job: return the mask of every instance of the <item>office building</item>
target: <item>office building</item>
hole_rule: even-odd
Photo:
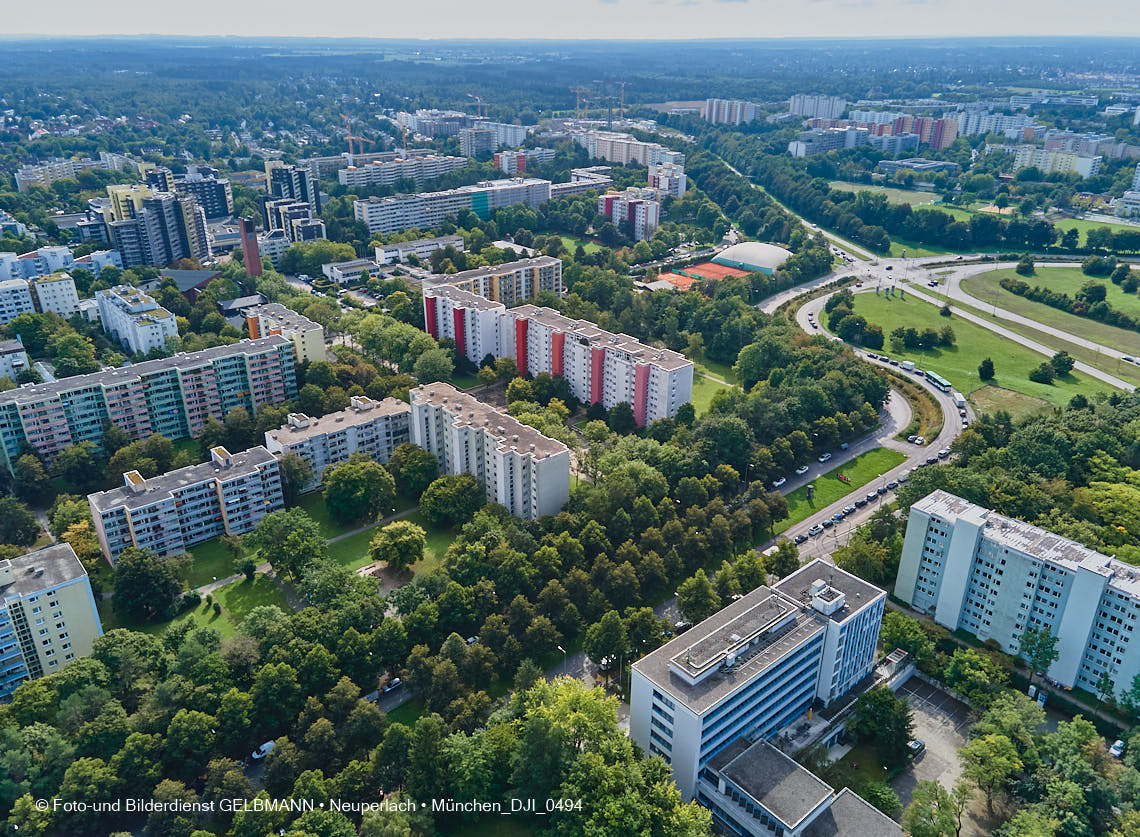
[[[494,209],[520,203],[536,208],[551,198],[551,181],[532,178],[513,178],[479,183],[450,190],[378,198],[372,197],[354,202],[354,216],[356,220],[366,223],[371,235],[392,233],[407,229],[429,230],[440,225],[446,218],[455,216],[463,210],[469,210],[485,220]]]
[[[22,343],[18,338],[9,340],[0,340],[0,378],[5,377],[15,382],[20,373],[30,368],[30,362]]]
[[[840,97],[815,94],[794,94],[789,101],[789,111],[794,114],[806,117],[825,118],[839,118],[847,108],[847,101]]]
[[[437,382],[418,386],[410,392],[411,409],[410,430],[412,442],[436,456],[441,474],[470,473],[485,487],[487,502],[503,504],[513,515],[529,520],[558,513],[569,499],[570,453],[566,446],[446,383]]]
[[[350,282],[365,281],[371,276],[373,272],[379,270],[379,264],[369,258],[361,258],[342,262],[322,264],[322,272],[325,277],[338,284],[342,284]]]
[[[98,303],[100,318],[104,331],[123,345],[132,353],[146,353],[153,349],[165,349],[168,338],[177,336],[178,330],[174,315],[157,304],[152,297],[129,285],[120,285],[97,292],[95,297]]]
[[[464,238],[460,235],[449,235],[439,237],[414,240],[383,245],[378,245],[375,249],[375,260],[377,264],[396,264],[406,261],[412,254],[420,261],[427,261],[435,251],[451,247],[458,251],[465,251]]]
[[[705,792],[706,771],[724,771],[729,763],[713,759],[743,737],[751,741],[768,739],[806,713],[817,701],[825,706],[843,695],[872,671],[885,600],[885,592],[817,558],[772,587],[761,586],[737,599],[709,618],[632,665],[629,736],[646,752],[659,755],[669,764],[684,800]]]
[[[123,550],[132,547],[150,550],[161,556],[182,554],[193,545],[223,534],[238,535],[252,531],[263,517],[284,506],[279,461],[262,445],[234,454],[219,446],[211,449],[209,461],[148,478],[133,470],[123,474],[124,486],[89,495],[88,500],[96,533],[105,558],[114,563]]]
[[[76,267],[76,262],[70,249],[63,246],[47,246],[19,255],[9,252],[0,252],[0,280],[15,279],[33,279],[59,271],[66,271]]]
[[[455,287],[489,300],[511,306],[536,297],[540,291],[548,291],[562,297],[565,291],[562,279],[562,260],[548,256],[536,256],[498,265],[481,267],[452,274],[434,274],[423,281],[424,294],[431,288],[442,286]]]
[[[62,272],[39,277],[30,282],[37,310],[42,313],[53,312],[66,319],[79,310],[79,300],[74,281],[68,273]]]
[[[1015,169],[1035,167],[1044,175],[1056,173],[1075,173],[1086,179],[1099,173],[1104,158],[1099,156],[1085,156],[1072,152],[1047,150],[1033,146],[1025,145],[1017,148],[1014,160]]]
[[[90,654],[95,641],[103,632],[87,573],[70,545],[60,542],[14,558],[0,560],[0,702],[8,702],[16,688],[24,681],[56,673],[72,661]]]
[[[412,180],[418,185],[423,182],[466,167],[468,163],[466,156],[460,157],[445,155],[426,154],[415,156],[379,161],[360,166],[351,166],[341,169],[337,173],[339,184],[352,187],[367,186],[386,186],[393,185],[402,180]]]
[[[568,380],[572,394],[585,404],[598,403],[609,409],[622,402],[630,404],[639,427],[661,418],[671,417],[692,398],[693,363],[678,352],[646,346],[628,335],[610,333],[585,320],[572,320],[551,309],[528,304],[509,309],[500,303],[454,285],[423,286],[426,325],[431,336],[453,338],[458,349],[477,364],[487,355],[514,358],[522,376],[545,372]]]
[[[563,183],[555,183],[551,185],[551,200],[561,199],[590,192],[604,192],[613,186],[613,178],[608,174],[611,170],[609,166],[600,166],[595,166],[570,169],[570,181]]]
[[[324,329],[321,325],[311,320],[279,303],[272,302],[249,309],[246,313],[247,326],[251,340],[274,335],[283,336],[293,344],[296,360],[301,363],[327,360]]]
[[[206,260],[209,256],[205,213],[193,197],[169,192],[153,192],[149,186],[137,185],[106,187],[111,201],[103,209],[110,240],[126,267],[142,265],[163,267],[181,259]]]
[[[687,186],[687,178],[683,167],[670,163],[660,163],[648,169],[648,187],[655,190],[661,195],[670,195],[674,197],[680,197],[685,193]]]
[[[537,166],[554,160],[556,156],[556,150],[545,148],[533,148],[514,151],[496,152],[493,157],[494,165],[505,173],[511,176],[523,174]]]
[[[1140,190],[1130,191],[1125,192],[1121,198],[1113,200],[1112,205],[1114,213],[1117,217],[1128,218],[1133,218],[1140,217]]]
[[[757,105],[751,102],[736,100],[727,100],[710,98],[706,101],[704,112],[706,121],[712,124],[724,124],[737,125],[749,123],[756,118],[758,111]]]
[[[460,151],[466,157],[474,157],[479,154],[493,152],[500,147],[494,130],[480,126],[469,128],[463,128],[459,132]]]
[[[696,800],[712,812],[714,823],[720,833],[757,837],[903,837],[899,825],[848,788],[836,793],[833,788],[765,740],[751,741],[743,737],[737,739],[708,761],[698,776]]]
[[[683,166],[685,162],[685,154],[667,148],[657,143],[645,142],[635,139],[632,135],[608,131],[595,131],[576,132],[572,137],[577,144],[585,148],[592,159],[602,159],[620,164],[637,163],[644,166],[653,166],[659,163],[673,163]]]
[[[279,457],[287,453],[295,453],[308,463],[315,477],[305,490],[318,486],[326,467],[346,461],[353,453],[363,453],[379,463],[387,463],[396,447],[410,441],[409,430],[410,404],[392,397],[377,401],[364,396],[352,396],[349,408],[317,418],[312,418],[300,413],[289,413],[286,425],[265,433],[265,448]]]
[[[34,308],[28,281],[22,279],[0,280],[0,324],[6,324],[16,317],[23,313],[34,313]]]
[[[631,187],[622,192],[608,192],[599,196],[597,205],[598,213],[608,219],[623,233],[638,241],[651,239],[659,226],[660,214],[660,204],[656,190],[649,188],[640,189],[635,187]]]
[[[144,439],[156,432],[173,440],[198,437],[210,416],[222,421],[229,410],[240,405],[253,415],[265,404],[276,404],[297,396],[294,345],[284,337],[276,335],[149,361],[0,392],[0,453],[10,469],[25,443],[49,460],[64,447],[86,440],[101,446],[107,424],[115,423],[133,439]]]
[[[1118,692],[1126,690],[1140,671],[1140,640],[1132,645],[1140,612],[1140,569],[1035,526],[999,514],[943,491],[935,491],[911,507],[895,593],[905,602],[952,630],[966,630],[983,641],[994,640],[1008,653],[1017,655],[1025,629],[1047,629],[1058,638],[1058,655],[1046,675],[1066,688],[1078,686],[1094,694],[1101,675],[1107,673]]]
[[[279,161],[268,161],[265,166],[268,196],[272,198],[287,199],[308,203],[314,216],[322,211],[318,182],[312,176],[311,171],[308,167],[283,163]]]
[[[921,174],[932,174],[942,171],[952,174],[957,174],[960,168],[957,163],[919,158],[908,158],[906,159],[889,161],[885,160],[879,162],[876,167],[877,171],[889,174],[904,170],[909,170]]]
[[[1033,94],[1011,95],[1009,103],[1011,108],[1031,109],[1035,107],[1048,106],[1097,107],[1099,103],[1099,97],[1095,96],[1069,95],[1037,93]]]

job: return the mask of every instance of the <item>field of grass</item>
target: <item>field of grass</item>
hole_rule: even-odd
[[[903,239],[892,237],[889,256],[896,258],[902,258],[904,250],[907,258],[912,258],[950,254],[958,251],[921,244]]]
[[[1015,416],[1020,416],[1037,414],[1053,408],[1047,401],[1007,389],[994,386],[984,386],[971,393],[970,399],[978,413],[995,413],[1000,410],[1004,410]]]
[[[993,358],[997,376],[990,384],[1060,405],[1067,403],[1078,392],[1088,395],[1096,391],[1112,391],[1108,385],[1078,373],[1071,373],[1048,385],[1028,381],[1028,373],[1046,360],[1044,356],[1001,337],[983,327],[955,317],[947,318],[941,316],[937,307],[913,298],[886,297],[873,294],[859,294],[854,309],[871,323],[878,324],[888,336],[898,326],[937,330],[948,324],[955,330],[956,345],[952,347],[898,352],[891,351],[891,355],[901,360],[913,360],[921,368],[934,370],[947,379],[955,389],[969,396],[983,385],[976,368],[984,357]]]
[[[774,534],[779,534],[809,517],[817,511],[865,485],[904,461],[905,457],[901,452],[886,448],[878,448],[862,454],[855,459],[833,469],[814,479],[814,493],[812,501],[808,501],[806,486],[797,489],[786,496],[789,509],[789,517],[774,526]],[[848,477],[849,483],[839,479],[840,473]]]
[[[1083,219],[1062,219],[1054,222],[1054,227],[1062,232],[1072,229],[1078,229],[1081,233],[1080,239],[1082,246],[1085,242],[1085,237],[1089,230],[1107,227],[1115,232],[1122,231],[1136,231],[1138,226],[1118,223],[1096,221]]]
[[[981,294],[998,292],[1051,311],[1059,310],[1020,297],[1000,287],[999,283],[1002,278],[1014,278],[1074,297],[1084,284],[1091,281],[1106,286],[1106,302],[1114,309],[1140,318],[1140,294],[1126,293],[1107,277],[1089,277],[1076,267],[1042,267],[1038,266],[1035,275],[1027,277],[1017,275],[1014,269],[1001,269],[963,279],[963,289],[980,299],[991,300]],[[1081,323],[1096,322],[1083,318],[1078,318]]]
[[[430,571],[440,566],[444,554],[456,535],[449,530],[433,527],[419,511],[401,519],[420,525],[426,531],[426,540],[423,560],[414,565],[413,569],[417,574]],[[337,562],[354,570],[369,563],[368,552],[369,545],[378,527],[374,526],[328,544],[328,557]]]
[[[692,404],[698,417],[707,412],[714,396],[725,387],[721,384],[707,377],[697,374],[693,380]]]
[[[195,588],[237,573],[240,560],[235,562],[228,551],[224,547],[218,537],[194,546],[188,551],[192,558],[186,579],[188,587]]]
[[[563,245],[571,252],[571,255],[576,249],[580,244],[588,255],[602,249],[601,245],[594,241],[567,235],[560,235]]]
[[[286,612],[291,611],[286,599],[277,582],[261,573],[255,575],[252,582],[245,579],[221,588],[213,595],[222,605],[224,614],[235,626],[241,623],[254,608],[262,606],[277,606]]]
[[[936,203],[941,199],[936,193],[873,185],[841,181],[833,181],[829,184],[832,189],[857,193],[863,191],[885,194],[890,203],[906,203],[913,206],[928,205]]]
[[[738,385],[738,380],[736,374],[731,365],[725,364],[719,362],[706,359],[694,361],[696,372],[714,378],[719,378],[732,385]]]
[[[957,220],[964,221],[969,221],[975,212],[962,206],[955,206],[938,204],[938,205],[927,207],[919,207],[916,209],[935,209],[947,213]]]
[[[464,390],[472,388],[480,385],[480,383],[474,375],[468,375],[466,376],[453,376],[451,382],[457,389]]]

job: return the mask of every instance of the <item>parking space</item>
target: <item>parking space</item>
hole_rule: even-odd
[[[968,707],[945,692],[913,677],[899,689],[898,693],[907,699],[911,706],[914,720],[914,736],[926,744],[926,750],[914,760],[910,769],[901,774],[892,784],[904,806],[910,803],[915,785],[920,781],[933,780],[949,790],[962,773],[957,751],[966,743],[965,735],[968,724]]]

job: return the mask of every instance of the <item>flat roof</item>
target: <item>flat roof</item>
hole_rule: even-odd
[[[86,571],[70,545],[66,542],[59,542],[14,558],[0,561],[0,570],[11,569],[11,578],[5,583],[0,582],[0,599],[34,594],[45,589],[87,576]]]
[[[543,255],[491,266],[485,266],[452,274],[433,274],[424,280],[433,285],[450,285],[490,276],[499,276],[519,270],[547,267],[562,263],[559,258]]]
[[[115,386],[148,375],[171,369],[191,369],[220,358],[241,354],[249,355],[262,353],[267,349],[291,344],[287,338],[279,335],[253,340],[245,339],[233,344],[208,348],[194,353],[180,353],[172,357],[145,361],[127,366],[81,375],[72,376],[45,383],[26,385],[0,393],[0,406],[10,403],[31,403],[83,388],[98,386]]]
[[[253,473],[258,470],[258,466],[276,462],[276,458],[263,446],[257,446],[230,455],[230,464],[224,467],[212,458],[205,462],[170,471],[144,480],[145,490],[137,493],[123,486],[110,490],[89,495],[88,499],[94,508],[103,511],[121,507],[132,509],[144,507],[171,495],[176,490],[204,482],[212,478],[224,476],[228,478]]]
[[[11,340],[4,340],[0,341],[0,354],[4,354],[21,353],[25,352],[25,348],[21,342],[12,338]]]
[[[452,285],[441,284],[432,286],[425,286],[424,291],[426,296],[448,299],[467,308],[484,311],[495,310],[501,310],[505,312],[506,308],[503,303],[488,299]]]
[[[512,450],[522,454],[531,454],[537,459],[543,459],[569,451],[566,445],[541,433],[536,429],[521,423],[512,416],[505,414],[444,382],[434,382],[416,387],[410,391],[410,400],[413,405],[427,404],[442,407],[452,416],[456,425],[481,428],[497,439],[501,450]]]
[[[752,744],[745,738],[739,738],[711,759],[709,766],[720,773],[791,828],[795,827],[807,816],[831,799],[834,790],[829,785],[763,739]]]
[[[410,404],[391,397],[378,401],[362,396],[357,396],[362,402],[368,402],[367,406],[349,408],[317,418],[308,417],[301,414],[289,414],[302,417],[308,422],[304,427],[288,423],[276,429],[265,432],[267,437],[271,437],[285,446],[296,444],[320,435],[338,431],[349,427],[362,425],[381,417],[410,413]]]
[[[277,302],[272,302],[252,308],[247,314],[252,315],[264,316],[279,323],[303,330],[323,330],[322,326],[299,313]]]
[[[848,788],[844,788],[836,796],[827,810],[820,813],[802,832],[801,837],[901,837],[903,832],[899,824],[881,812]]]
[[[813,582],[819,579],[827,582],[830,588],[844,594],[846,604],[828,617],[833,621],[842,622],[860,610],[864,606],[885,595],[885,591],[821,559],[816,559],[804,565],[800,569],[773,585],[773,589],[777,590],[795,600],[805,607],[811,607],[811,596],[810,589]]]

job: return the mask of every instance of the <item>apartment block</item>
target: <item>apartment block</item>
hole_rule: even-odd
[[[50,246],[19,255],[9,252],[0,252],[0,280],[17,278],[32,279],[59,271],[69,270],[77,266],[70,248],[62,246]]]
[[[895,593],[899,598],[952,630],[964,629],[984,641],[995,639],[1004,651],[1017,656],[1025,629],[1048,629],[1058,640],[1059,657],[1048,670],[1048,677],[1066,687],[1078,686],[1095,694],[1099,677],[1106,672],[1119,691],[1126,690],[1140,670],[1140,641],[1133,644],[1140,611],[1140,569],[1104,555],[1051,532],[999,514],[943,491],[935,491],[911,507]]]
[[[728,768],[728,758],[714,759],[741,738],[751,741],[768,739],[808,712],[817,702],[825,707],[871,673],[886,596],[885,592],[817,558],[772,587],[760,586],[632,665],[629,735],[645,752],[661,756],[669,765],[684,799],[710,795],[705,783],[719,782],[715,774]],[[818,807],[812,804],[795,825]],[[818,805],[827,796],[821,787]]]
[[[470,210],[481,218],[487,218],[494,209],[520,203],[536,208],[549,200],[551,195],[551,181],[534,178],[514,178],[484,182],[451,190],[385,197],[372,197],[354,202],[354,216],[356,220],[366,223],[370,234],[386,234],[412,228],[426,230],[439,226],[448,216],[455,217],[461,210]]]
[[[656,143],[640,141],[628,134],[606,131],[587,131],[575,133],[572,138],[581,146],[585,148],[591,158],[624,164],[632,162],[645,166],[653,166],[659,163],[673,163],[684,166],[686,156],[681,152],[674,151]]]
[[[375,251],[375,261],[379,264],[396,264],[406,261],[409,255],[413,255],[421,261],[427,260],[436,250],[440,250],[450,246],[459,251],[465,251],[465,243],[462,235],[449,235],[439,237],[419,239],[376,246]]]
[[[6,324],[22,313],[34,313],[34,308],[29,283],[23,279],[0,280],[0,324]]]
[[[49,460],[64,447],[86,440],[101,446],[107,424],[115,423],[133,439],[143,439],[156,432],[174,440],[198,437],[210,416],[222,421],[229,410],[240,405],[253,415],[264,405],[280,403],[297,395],[294,346],[286,337],[276,335],[150,361],[0,392],[0,453],[10,470],[25,443]]]
[[[478,125],[474,127],[459,129],[459,140],[461,153],[466,157],[473,157],[486,152],[493,152],[500,147],[495,131],[489,128]]]
[[[87,573],[70,545],[61,542],[14,558],[0,560],[0,702],[7,702],[16,688],[24,681],[56,673],[72,661],[90,654],[95,641],[103,632]]]
[[[1055,173],[1075,173],[1087,178],[1099,173],[1103,160],[1102,156],[1087,156],[1072,152],[1044,149],[1027,145],[1018,147],[1015,153],[1014,165],[1016,169],[1035,167],[1044,175]]]
[[[609,166],[595,166],[570,169],[570,181],[563,183],[555,183],[551,185],[551,200],[560,199],[590,192],[602,192],[610,188],[613,184],[613,180],[609,173],[611,170]]]
[[[562,297],[565,293],[562,277],[563,264],[560,259],[549,256],[536,256],[498,265],[481,267],[452,274],[434,274],[423,281],[424,293],[429,287],[448,286],[467,291],[485,299],[511,306],[537,296],[540,291],[548,291]]]
[[[107,190],[110,201],[103,209],[109,240],[120,255],[125,266],[165,266],[182,259],[206,260],[209,255],[205,212],[193,196],[152,190],[148,185],[110,185]]]
[[[680,197],[685,193],[687,186],[687,178],[683,166],[671,163],[659,163],[649,169],[647,186],[655,190],[661,195],[670,195],[674,197]]]
[[[569,499],[570,453],[566,446],[446,383],[438,382],[416,387],[410,394],[412,412],[410,430],[412,442],[435,455],[443,474],[471,473],[484,487],[487,501],[504,505],[513,515],[530,520],[559,512]]]
[[[6,377],[15,382],[20,373],[30,368],[30,361],[22,342],[18,339],[0,341],[0,377]]]
[[[846,109],[848,103],[841,97],[816,94],[794,94],[789,101],[789,111],[794,114],[806,117],[829,118],[839,118]]]
[[[97,292],[96,297],[103,329],[133,353],[146,353],[153,349],[164,349],[168,338],[178,335],[177,326],[174,315],[157,304],[152,297],[129,285],[120,285]]]
[[[496,152],[493,157],[494,165],[505,173],[512,176],[523,174],[537,166],[554,160],[556,156],[556,150],[547,148],[528,148],[515,151],[508,151]]]
[[[323,221],[314,216],[312,206],[309,202],[292,198],[276,198],[264,197],[262,202],[265,225],[268,232],[281,230],[287,243],[286,247],[292,243],[318,240],[326,237],[326,229]]]
[[[48,188],[57,180],[74,177],[81,171],[92,168],[119,171],[125,168],[136,169],[149,165],[138,163],[123,155],[106,152],[99,152],[99,159],[84,158],[78,159],[57,159],[40,164],[23,166],[16,173],[15,178],[18,191],[26,192],[30,186],[36,185]]]
[[[706,121],[712,124],[726,124],[737,125],[750,123],[756,118],[758,109],[755,103],[738,100],[729,100],[710,98],[705,103],[704,113]]]
[[[287,453],[295,453],[308,463],[315,475],[305,491],[319,484],[326,468],[345,461],[354,453],[364,453],[377,462],[387,463],[396,447],[410,441],[409,422],[411,407],[406,402],[393,398],[376,401],[365,396],[353,396],[347,409],[318,418],[312,418],[301,413],[289,413],[286,425],[265,433],[265,448],[279,457]]]
[[[402,155],[399,151],[383,151],[379,152],[352,153],[344,152],[339,155],[307,158],[304,162],[309,169],[314,182],[324,179],[332,179],[340,170],[351,166],[362,167],[372,163],[393,160]]]
[[[58,273],[40,277],[32,281],[31,286],[35,299],[37,310],[43,313],[52,312],[57,314],[66,319],[79,310],[79,300],[74,281],[68,273]]]
[[[267,191],[270,198],[287,199],[308,203],[314,216],[319,214],[322,208],[319,190],[318,181],[313,178],[311,170],[306,166],[286,164],[278,160],[266,162],[265,168],[267,183]]]
[[[423,182],[463,168],[468,165],[468,157],[428,154],[388,160],[377,161],[366,165],[345,167],[337,172],[338,179],[341,185],[357,187],[370,185],[389,186],[405,179],[413,180],[418,185]]]
[[[623,192],[608,192],[598,197],[598,214],[605,217],[621,229],[627,229],[622,225],[628,225],[628,233],[637,241],[650,240],[658,228],[660,217],[660,203],[655,189],[630,187]]]
[[[211,449],[209,462],[182,468],[148,479],[135,470],[123,474],[124,485],[120,488],[89,495],[88,500],[98,539],[104,555],[113,563],[125,548],[135,547],[150,550],[160,555],[182,554],[191,546],[222,534],[238,535],[252,531],[264,516],[284,506],[279,461],[262,445],[234,454],[219,446]]]
[[[509,309],[501,303],[452,285],[425,286],[423,290],[427,329],[435,338],[448,337],[476,364],[487,355],[514,358],[522,375],[544,373],[567,378],[573,395],[585,404],[600,403],[608,409],[621,402],[631,404],[639,427],[660,418],[671,417],[692,398],[693,363],[678,352],[646,346],[628,335],[612,334],[585,320],[572,320],[553,310],[528,304]]]
[[[18,220],[7,211],[0,209],[0,235],[7,234],[17,238],[25,236],[28,231],[27,226]]]
[[[257,234],[258,255],[261,259],[268,259],[276,267],[284,253],[292,243],[283,229],[276,229]]]
[[[323,361],[327,359],[324,329],[320,324],[314,322],[279,303],[269,303],[250,309],[246,314],[248,329],[251,338],[256,339],[273,335],[280,335],[290,340],[293,345],[297,362]]]

